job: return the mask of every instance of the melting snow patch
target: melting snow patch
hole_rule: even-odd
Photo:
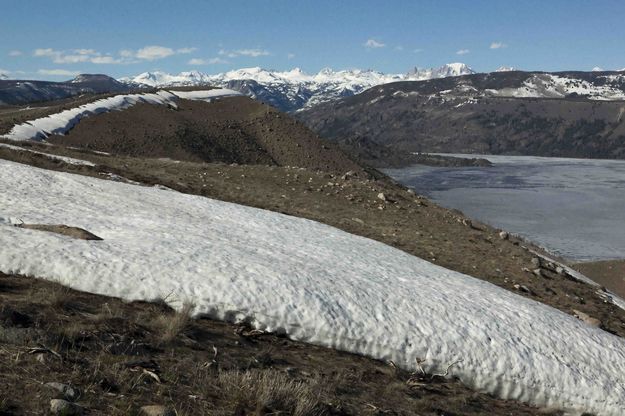
[[[416,359],[425,359],[425,371],[441,372],[451,363],[462,359],[449,372],[471,387],[505,398],[608,415],[621,415],[625,405],[625,341],[557,310],[472,277],[443,268],[383,244],[307,220],[195,196],[40,169],[0,160],[0,217],[20,218],[29,223],[68,224],[89,230],[105,240],[94,243],[0,224],[0,271],[7,273],[20,273],[58,281],[76,289],[128,299],[154,300],[170,294],[169,301],[177,308],[185,301],[196,305],[195,313],[226,320],[249,320],[255,328],[270,331],[283,331],[294,339],[387,360],[412,370]]]
[[[235,91],[227,89],[214,89],[205,91],[179,91],[171,92],[163,90],[154,93],[119,95],[102,99],[51,115],[15,126],[8,134],[1,137],[13,140],[45,140],[49,135],[66,133],[74,127],[84,117],[128,108],[138,103],[145,103],[159,105],[165,105],[176,108],[176,100],[180,98],[194,100],[208,100],[220,97],[242,95]]]

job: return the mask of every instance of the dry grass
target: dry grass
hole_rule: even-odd
[[[194,308],[194,304],[185,303],[180,311],[160,316],[153,320],[152,324],[150,325],[154,330],[158,331],[158,341],[165,344],[172,342],[180,336],[189,326],[191,318],[191,313]]]
[[[323,396],[324,388],[320,381],[316,379],[307,382],[292,379],[284,373],[274,370],[253,370],[244,372],[236,370],[234,371],[219,371],[215,381],[218,389],[225,400],[236,405],[238,411],[250,410],[258,414],[286,414],[294,416],[321,416],[327,414],[326,406],[319,400]]]

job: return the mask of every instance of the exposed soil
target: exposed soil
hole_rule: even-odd
[[[18,224],[17,227],[28,229],[55,233],[70,237],[75,239],[88,240],[102,240],[101,238],[88,231],[81,228],[64,225],[52,224],[25,224]]]
[[[251,331],[246,327],[204,319],[192,320],[159,304],[138,302],[124,303],[117,299],[73,291],[50,281],[0,274],[0,415],[46,415],[52,398],[68,398],[65,394],[44,385],[51,382],[64,383],[75,391],[77,398],[72,399],[91,415],[135,415],[143,405],[165,405],[181,415],[257,415],[296,414],[302,416],[325,415],[557,415],[561,413],[496,399],[470,390],[456,381],[430,375],[415,375],[397,369],[388,363],[292,341],[284,337]]]
[[[625,260],[610,260],[608,261],[604,261],[573,264],[573,268],[579,271],[598,283],[602,285],[625,299]]]

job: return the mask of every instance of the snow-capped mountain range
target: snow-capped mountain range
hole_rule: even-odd
[[[146,72],[133,77],[119,79],[124,83],[137,86],[164,87],[183,86],[212,85],[237,90],[253,98],[261,100],[284,111],[295,111],[338,98],[355,95],[374,86],[399,81],[415,81],[465,75],[476,73],[470,67],[461,63],[452,63],[436,68],[425,69],[415,68],[405,74],[386,74],[371,70],[343,70],[337,71],[327,68],[315,74],[307,74],[298,68],[288,71],[273,71],[257,67],[240,69],[214,75],[206,74],[198,71],[182,72],[176,75],[160,72]]]

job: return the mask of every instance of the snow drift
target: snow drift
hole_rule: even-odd
[[[169,191],[44,170],[0,160],[0,271],[50,279],[80,290],[129,299],[151,300],[165,297],[174,307],[188,301],[195,305],[195,313],[230,321],[246,320],[259,329],[284,332],[294,339],[392,361],[405,368],[414,368],[416,358],[425,359],[425,371],[440,371],[456,360],[462,360],[449,371],[471,387],[508,399],[619,416],[625,407],[625,341],[552,308],[487,283],[435,265],[378,242],[353,235],[319,223],[257,209]],[[20,221],[36,224],[64,224],[85,229],[105,239],[97,242],[75,240],[59,235],[11,226]]]
[[[65,134],[75,126],[84,117],[116,110],[123,110],[139,103],[145,103],[157,105],[167,105],[176,109],[176,99],[185,99],[206,101],[216,98],[243,95],[237,91],[226,89],[215,89],[203,91],[169,91],[163,90],[153,93],[118,95],[102,99],[48,116],[16,125],[8,134],[1,137],[13,140],[44,140],[51,134]]]

